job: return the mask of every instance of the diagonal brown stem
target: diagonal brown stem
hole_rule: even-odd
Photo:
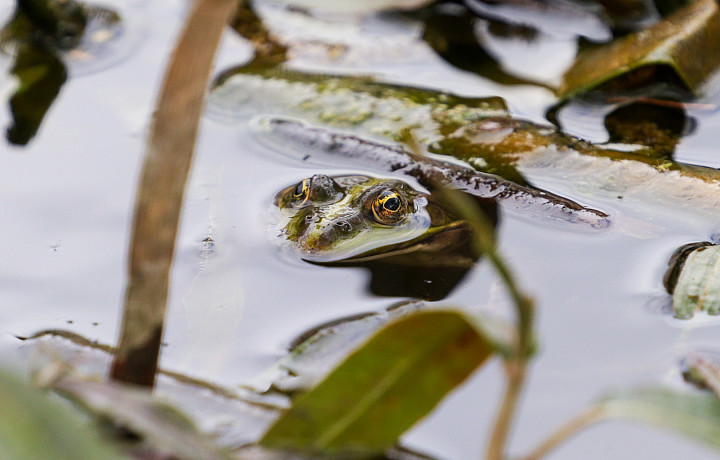
[[[561,427],[545,440],[532,452],[528,455],[520,459],[523,460],[538,460],[544,457],[561,444],[580,431],[589,426],[604,420],[606,415],[600,406],[591,406]]]
[[[154,383],[165,314],[170,270],[186,181],[191,164],[197,132],[212,63],[223,30],[236,8],[237,0],[197,0],[185,23],[168,66],[156,110],[149,139],[136,203],[130,252],[129,279],[126,291],[121,334],[111,376],[115,380],[152,387]]]
[[[502,460],[516,410],[522,391],[524,385],[526,374],[526,363],[524,359],[514,358],[506,363],[506,369],[507,381],[502,403],[498,411],[495,423],[488,446],[486,456],[487,460]]]

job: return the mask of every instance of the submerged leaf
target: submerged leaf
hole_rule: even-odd
[[[609,136],[608,142],[619,144],[632,144],[652,147],[638,152],[659,159],[671,160],[675,148],[683,136],[694,128],[694,119],[688,116],[682,107],[667,107],[641,102],[635,102],[620,107],[605,116],[604,124]]]
[[[439,56],[450,64],[461,69],[476,73],[486,78],[504,85],[536,85],[541,84],[538,80],[521,77],[506,71],[499,60],[486,50],[479,40],[476,31],[481,20],[472,14],[469,10],[448,4],[440,4],[428,10],[424,19],[424,28],[422,38]],[[532,29],[517,27],[513,31],[522,30],[526,39],[531,39],[536,32]]]
[[[124,458],[113,448],[101,441],[99,433],[81,419],[78,413],[74,413],[48,396],[10,376],[0,372],[0,459],[46,459],[69,460],[83,459],[112,460]]]
[[[580,3],[552,0],[539,1],[535,0],[508,0],[498,1],[466,0],[465,2],[472,11],[483,17],[512,23],[525,25],[548,34],[574,38],[576,36],[582,36],[594,41],[604,42],[609,40],[612,36],[608,27],[599,16]]]
[[[716,276],[720,268],[720,246],[699,243],[700,248],[695,245],[687,245],[680,249],[671,260],[672,264],[667,272],[672,275],[666,275],[666,285],[672,295],[672,303],[676,318],[685,319],[692,317],[696,311],[705,311],[712,315],[720,314],[720,277]]]
[[[381,452],[393,445],[402,433],[431,411],[446,394],[464,380],[493,353],[491,345],[463,312],[445,310],[420,312],[397,321],[383,328],[343,362],[327,377],[312,390],[298,397],[290,408],[265,434],[259,443],[264,446],[279,449],[366,454]]]
[[[321,0],[273,0],[274,2],[300,8],[304,8],[321,11],[347,13],[368,13],[378,11],[395,9],[408,10],[416,9],[430,3],[435,0],[375,0],[353,1]]]
[[[52,385],[56,391],[83,406],[89,413],[104,418],[129,430],[145,439],[155,451],[171,454],[173,458],[192,460],[196,459],[221,460],[229,458],[219,452],[208,438],[202,435],[196,430],[191,421],[175,408],[158,400],[148,390],[112,383],[104,383],[65,377],[62,377]]]
[[[606,87],[612,82],[616,87],[624,88],[637,87],[656,82],[659,76],[666,74],[668,70],[675,76],[670,79],[679,79],[681,85],[694,92],[698,92],[698,87],[720,64],[720,7],[716,0],[697,0],[650,27],[617,40],[608,45],[589,50],[578,57],[573,65],[565,74],[557,95],[563,100],[602,85]]]

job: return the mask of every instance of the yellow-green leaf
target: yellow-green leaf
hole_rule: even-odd
[[[259,443],[266,447],[329,453],[370,453],[381,452],[395,444],[400,435],[432,410],[446,394],[462,382],[493,353],[491,345],[463,312],[448,310],[418,312],[385,326],[353,353],[313,389],[297,398],[292,405],[265,434]]]

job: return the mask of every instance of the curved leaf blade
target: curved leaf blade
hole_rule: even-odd
[[[712,395],[705,395],[675,392],[659,388],[644,388],[618,393],[607,398],[599,403],[603,418],[617,418],[633,420],[669,429],[696,439],[720,450],[720,399]]]
[[[698,87],[720,64],[720,7],[716,0],[698,0],[677,11],[666,19],[657,23],[650,27],[617,40],[608,45],[594,49],[580,55],[564,76],[557,95],[562,99],[568,98],[596,87],[614,78],[627,75],[634,70],[656,66],[670,67],[688,89],[696,92]]]
[[[459,311],[437,310],[421,312],[401,319],[383,328],[350,356],[312,390],[298,397],[288,411],[279,418],[260,440],[260,445],[273,448],[322,452],[367,453],[381,452],[395,444],[400,435],[432,410],[447,393],[463,381],[493,353],[492,347],[467,316]]]

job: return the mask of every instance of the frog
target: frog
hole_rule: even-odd
[[[361,267],[370,270],[372,275],[369,288],[372,293],[381,296],[420,298],[426,300],[439,300],[447,296],[473,266],[481,255],[472,243],[471,225],[450,208],[434,192],[422,190],[400,179],[359,175],[330,176],[323,174],[315,174],[279,191],[274,198],[274,204],[280,215],[278,231],[292,249],[300,253],[301,259],[314,264],[330,266]],[[494,199],[474,197],[494,229],[498,221],[497,205]]]

